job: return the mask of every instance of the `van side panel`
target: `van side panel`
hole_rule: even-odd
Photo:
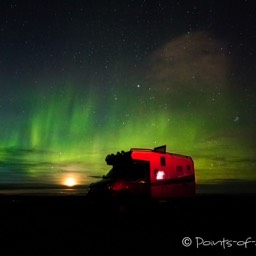
[[[168,162],[167,172],[169,172],[169,176],[170,178],[166,183],[163,192],[162,197],[164,198],[179,197],[183,197],[194,196],[195,194],[195,181],[194,168],[194,164],[191,158],[181,156],[171,155],[167,157],[168,159],[167,164]]]
[[[150,175],[151,195],[152,199],[166,199],[176,197],[185,197],[194,196],[196,188],[195,185],[195,180],[194,163],[191,157],[184,156],[180,155],[159,153],[153,152],[133,152],[132,157],[135,159],[146,160],[150,162]]]

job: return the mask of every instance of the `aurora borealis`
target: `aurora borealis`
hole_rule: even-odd
[[[230,5],[226,2],[214,1],[191,1],[185,4],[180,1],[151,1],[147,0],[135,1],[30,1],[8,1],[0,4],[1,23],[0,38],[0,184],[23,183],[60,183],[64,176],[70,174],[76,176],[81,184],[87,184],[90,180],[89,175],[102,175],[108,168],[105,162],[105,156],[110,153],[135,147],[151,148],[166,144],[168,151],[192,156],[195,162],[198,181],[204,183],[233,179],[251,181],[256,179],[256,146],[255,133],[256,127],[255,72],[255,17],[251,1],[236,1]]]

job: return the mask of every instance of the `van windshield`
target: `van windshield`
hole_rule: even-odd
[[[149,178],[149,162],[147,161],[143,161],[137,160],[129,163],[114,165],[112,169],[105,175],[105,178],[119,179],[120,178],[128,180],[138,180],[138,179],[147,181],[146,180]]]

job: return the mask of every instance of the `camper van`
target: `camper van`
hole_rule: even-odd
[[[89,185],[88,198],[103,202],[122,202],[153,201],[166,200],[176,198],[192,197],[195,195],[196,185],[194,163],[190,156],[166,152],[166,144],[152,149],[142,148],[132,148],[128,151],[122,151],[115,154],[110,154],[106,156],[106,163],[112,167],[108,173],[102,177],[102,179]]]

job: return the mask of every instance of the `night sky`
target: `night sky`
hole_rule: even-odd
[[[52,0],[10,1],[0,2],[0,184],[33,183],[62,184],[66,177],[74,177],[79,185],[91,183],[90,175],[103,175],[109,168],[104,161],[107,154],[136,147],[151,148],[167,144],[167,151],[193,156],[198,182],[202,184],[221,182],[228,180],[256,181],[256,88],[256,11],[252,1],[172,1],[126,0],[58,1]]]

